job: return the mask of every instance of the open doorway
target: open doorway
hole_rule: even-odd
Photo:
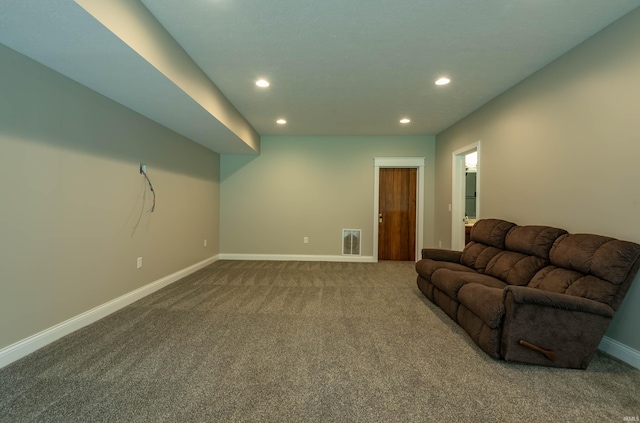
[[[480,215],[480,141],[453,152],[452,179],[452,250],[463,250],[465,243],[465,234],[469,232],[470,227]]]

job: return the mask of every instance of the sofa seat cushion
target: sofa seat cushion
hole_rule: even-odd
[[[433,273],[440,269],[447,269],[462,272],[471,272],[476,273],[473,269],[458,263],[449,262],[445,261],[439,261],[428,259],[423,259],[416,263],[416,269],[417,273],[430,282]]]
[[[432,280],[431,281],[433,285],[452,299],[457,301],[459,290],[465,285],[469,283],[474,283],[502,289],[508,285],[492,276],[468,272],[459,272],[448,269],[438,269],[432,276]]]
[[[505,311],[502,288],[491,287],[475,283],[470,283],[463,286],[458,292],[458,298],[459,302],[476,315],[488,328],[496,329],[500,327]]]

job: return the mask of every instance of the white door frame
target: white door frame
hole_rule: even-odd
[[[373,261],[378,263],[378,243],[379,229],[378,225],[379,205],[379,172],[380,168],[417,168],[417,193],[416,228],[415,259],[417,262],[420,258],[420,253],[423,247],[424,204],[424,169],[425,157],[376,157],[374,160],[374,196],[373,229]]]
[[[465,156],[470,153],[477,151],[478,155],[476,182],[476,218],[480,218],[480,179],[481,175],[480,170],[480,147],[481,141],[476,142],[453,152],[452,157],[452,190],[451,217],[452,231],[451,246],[452,250],[463,250],[465,243],[465,233],[463,224],[465,213]]]

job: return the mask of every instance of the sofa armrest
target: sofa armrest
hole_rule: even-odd
[[[505,360],[552,366],[585,369],[591,360],[613,317],[614,310],[608,305],[584,298],[526,287],[510,286],[504,289],[503,294],[505,310],[502,331],[500,354]]]
[[[589,313],[611,318],[614,314],[614,310],[606,304],[581,297],[541,290],[524,286],[507,286],[504,291],[505,303],[510,296],[510,301],[516,304],[529,304],[543,307],[547,307],[570,311]]]
[[[422,259],[430,259],[438,261],[444,261],[456,263],[460,263],[462,252],[453,250],[441,249],[433,249],[427,248],[422,250]]]

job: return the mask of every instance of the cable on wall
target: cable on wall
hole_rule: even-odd
[[[151,192],[153,197],[151,210],[148,211],[153,212],[154,212],[156,204],[156,193],[154,189],[151,181],[146,173],[146,165],[141,165],[140,168],[140,172],[145,178],[150,191]]]

